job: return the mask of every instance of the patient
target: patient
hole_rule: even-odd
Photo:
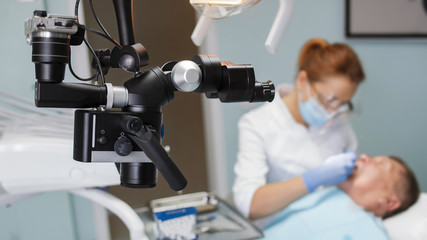
[[[371,157],[363,153],[357,160],[355,169],[350,177],[344,182],[337,186],[348,194],[353,200],[357,204],[363,207],[368,211],[372,212],[376,216],[386,218],[405,210],[415,203],[418,198],[420,191],[417,181],[413,172],[402,159],[392,156],[388,157],[384,156]]]
[[[304,197],[290,205],[278,214],[277,218],[264,231],[266,239],[286,239],[287,236],[294,239],[311,239],[314,235],[316,239],[388,239],[387,234],[377,217],[386,218],[405,210],[416,202],[420,194],[420,190],[414,174],[407,165],[400,158],[391,156],[381,156],[371,157],[363,153],[358,159],[352,174],[346,181],[340,184],[335,188],[326,188],[315,192]]]

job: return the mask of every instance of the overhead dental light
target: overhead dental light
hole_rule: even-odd
[[[209,29],[211,24],[214,19],[220,19],[235,15],[240,13],[260,2],[260,0],[190,0],[190,4],[198,11],[202,14],[199,19],[191,37],[194,43],[198,46],[200,46]],[[276,53],[277,48],[291,17],[293,9],[293,0],[279,0],[279,8],[265,44],[266,49],[272,54]]]
[[[205,15],[213,19],[219,19],[231,16],[240,13],[261,1],[259,0],[190,0],[190,4],[196,9]]]

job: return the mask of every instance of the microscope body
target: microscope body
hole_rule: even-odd
[[[136,188],[142,188],[155,187],[157,180],[157,172],[153,163],[139,146],[132,141],[122,127],[122,122],[129,116],[136,117],[140,119],[144,119],[144,124],[148,125],[154,128],[156,132],[161,133],[162,115],[160,112],[136,113],[131,112],[115,111],[81,110],[75,110],[74,133],[74,143],[73,158],[78,161],[87,162],[112,162],[116,163],[120,173],[121,185]],[[161,142],[160,135],[157,141]]]
[[[114,47],[112,51],[99,49],[94,56],[94,67],[101,76],[107,73],[110,67],[123,69],[134,74],[132,78],[124,82],[122,86],[114,86],[110,83],[94,84],[63,82],[66,64],[69,63],[70,45],[80,45],[84,40],[84,26],[79,24],[76,16],[67,16],[49,15],[44,11],[35,11],[33,18],[26,21],[25,33],[29,44],[33,45],[33,60],[36,72],[35,103],[37,107],[82,108],[92,108],[75,110],[73,159],[83,162],[115,162],[120,173],[121,185],[136,188],[155,187],[157,180],[157,170],[160,171],[172,189],[178,191],[184,188],[188,183],[175,164],[161,145],[163,131],[161,107],[172,101],[174,97],[174,91],[188,92],[192,91],[203,93],[209,98],[217,98],[222,102],[241,102],[272,101],[274,97],[274,86],[270,81],[262,83],[255,80],[253,67],[248,64],[234,64],[230,62],[221,62],[218,57],[211,55],[195,55],[193,59],[166,63],[160,68],[155,66],[141,72],[140,68],[148,65],[148,55],[146,50],[141,44],[134,41],[131,0],[113,0],[119,29],[120,45]]]

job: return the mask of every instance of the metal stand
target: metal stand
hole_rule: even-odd
[[[126,203],[122,200],[104,191],[96,189],[72,189],[67,191],[71,193],[85,198],[97,203],[113,213],[119,217],[127,227],[129,230],[130,236],[130,240],[146,240],[150,239],[145,235],[144,223],[134,210]]]

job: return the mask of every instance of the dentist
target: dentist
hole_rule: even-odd
[[[272,103],[264,105],[245,114],[238,123],[239,135],[239,148],[234,171],[236,176],[233,188],[233,196],[236,207],[243,215],[253,220],[258,219],[255,223],[261,228],[274,219],[274,214],[285,208],[289,204],[320,186],[329,185],[335,185],[346,180],[353,170],[356,157],[354,153],[357,147],[357,140],[346,114],[352,109],[351,100],[359,85],[365,77],[361,64],[356,54],[348,45],[339,43],[331,44],[322,39],[310,39],[301,50],[298,62],[298,71],[294,88],[286,87],[279,88]]]

